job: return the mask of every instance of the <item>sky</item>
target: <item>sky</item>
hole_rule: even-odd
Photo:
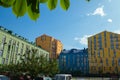
[[[0,6],[0,26],[4,26],[3,27],[13,31],[15,33],[26,38],[31,42],[32,41],[34,42],[36,37],[43,35],[41,34],[46,34],[55,38],[61,41],[64,49],[70,49],[74,48],[81,49],[86,48],[88,47],[87,42],[87,38],[93,35],[103,31],[105,30],[117,33],[120,33],[120,0],[92,0],[89,2],[88,2],[85,0],[70,0],[71,4],[70,3],[70,8],[66,11],[62,10],[58,1],[58,5],[56,9],[51,11],[48,8],[46,4],[41,4],[40,7],[40,16],[38,20],[36,21],[34,21],[29,18],[27,13],[22,17],[17,18],[13,13],[11,8],[4,8]]]

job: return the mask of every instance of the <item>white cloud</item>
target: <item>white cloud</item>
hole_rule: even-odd
[[[103,9],[104,7],[105,6],[100,6],[102,7],[99,7],[94,11],[92,15],[96,15],[105,16],[107,14],[105,14]]]
[[[93,13],[88,13],[87,16],[93,15],[97,15],[104,16],[106,15],[103,9],[104,8],[103,4],[102,6],[95,9]]]
[[[111,23],[112,23],[112,19],[108,19],[107,21]]]
[[[74,40],[78,41],[80,44],[85,45],[87,46],[88,42],[87,38],[91,36],[92,35],[84,35],[83,37],[79,38],[80,37],[75,37]]]

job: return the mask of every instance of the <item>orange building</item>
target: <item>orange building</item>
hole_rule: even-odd
[[[51,59],[54,58],[58,58],[58,57],[60,53],[63,48],[63,46],[61,42],[61,41],[58,40],[53,38],[54,37],[49,36],[45,34],[42,35],[36,38],[36,45],[39,46],[44,49],[50,53],[50,55],[49,55]]]

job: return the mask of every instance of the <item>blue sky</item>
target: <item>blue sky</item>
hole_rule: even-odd
[[[78,48],[80,49],[87,48],[87,37],[103,31],[106,30],[118,33],[120,33],[120,4],[120,0],[91,0],[89,3],[84,0],[71,0],[71,4],[69,10],[67,11],[63,11],[60,7],[59,2],[57,7],[55,10],[51,11],[47,8],[46,4],[41,4],[40,7],[40,13],[41,11],[40,17],[37,21],[33,21],[28,17],[27,12],[25,16],[17,18],[16,17],[12,12],[12,9],[10,8],[4,8],[0,6],[0,25],[8,29],[13,31],[13,32],[18,34],[26,38],[30,41],[35,41],[35,38],[43,34],[46,34],[51,36],[59,40],[63,43],[64,47],[64,49]]]

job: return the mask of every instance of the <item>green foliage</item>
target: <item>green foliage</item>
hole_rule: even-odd
[[[68,9],[70,5],[70,1],[68,0],[60,0],[60,5],[63,10],[68,10]]]
[[[13,4],[15,0],[0,0],[0,5],[6,8],[11,7]]]
[[[5,8],[12,7],[13,13],[18,17],[24,16],[27,11],[29,18],[30,16],[30,19],[34,20],[34,21],[38,19],[40,15],[40,9],[39,8],[41,3],[47,3],[48,9],[53,10],[57,7],[58,0],[0,0],[0,6],[4,7]],[[63,10],[68,10],[70,6],[70,0],[60,0],[60,5]],[[85,0],[89,2],[91,0]]]
[[[49,0],[39,0],[40,3],[45,3]]]
[[[58,0],[48,0],[48,8],[51,10],[55,9],[57,5]]]
[[[20,73],[24,73],[28,74],[27,73],[34,77],[35,77],[39,74],[47,75],[52,76],[56,74],[56,72],[57,74],[59,70],[58,68],[58,64],[57,60],[48,60],[45,55],[38,55],[38,54],[37,50],[29,50],[23,55],[21,55],[20,60],[17,64],[2,65],[0,65],[0,73],[2,73],[8,71],[12,73],[17,76],[18,75],[22,74]]]
[[[27,9],[29,17],[33,20],[38,20],[36,19],[40,16],[39,7],[39,1],[37,0],[27,0]]]
[[[85,0],[89,2],[91,0]]]
[[[15,1],[12,7],[13,12],[17,17],[22,16],[26,13],[27,5],[26,0],[15,0]]]

